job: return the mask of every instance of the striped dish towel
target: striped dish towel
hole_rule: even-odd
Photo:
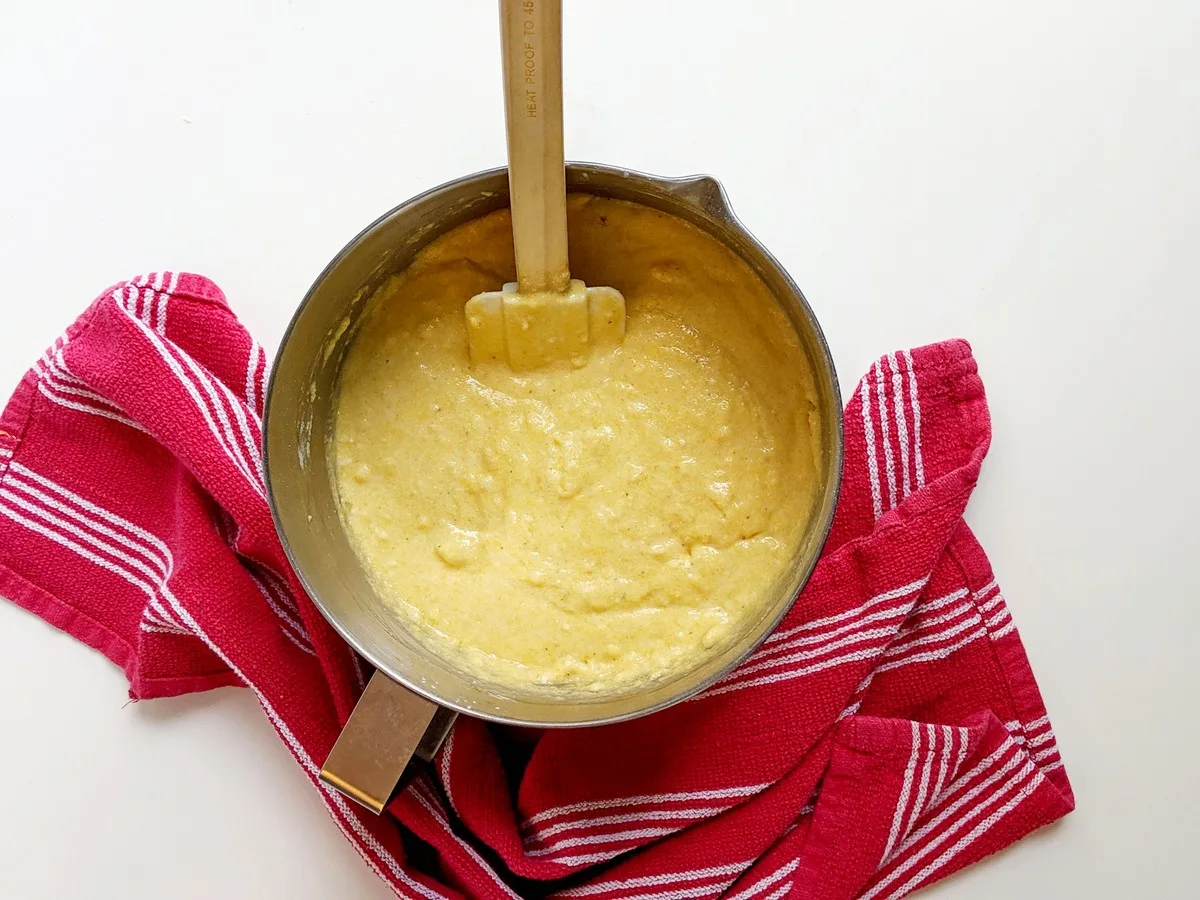
[[[267,506],[260,452],[266,355],[234,318],[217,286],[200,276],[157,272],[105,291],[26,374],[0,419],[0,593],[100,651],[125,670],[133,699],[167,697],[229,684],[247,686],[363,860],[402,898],[577,896],[599,900],[899,898],[1006,846],[1070,811],[1075,803],[1031,669],[988,559],[961,517],[988,446],[991,424],[969,345],[956,341],[883,356],[859,384],[846,411],[846,464],[842,499],[824,556],[791,614],[751,658],[701,696],[650,717],[614,726],[531,735],[461,718],[437,760],[436,777],[423,777],[396,798],[383,818],[372,816],[317,782],[317,772],[364,683],[363,665],[319,615],[286,564]]]

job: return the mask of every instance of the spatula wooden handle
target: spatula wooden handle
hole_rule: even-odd
[[[510,191],[518,286],[519,292],[566,292],[569,280],[562,114],[562,45],[561,0],[500,0]]]

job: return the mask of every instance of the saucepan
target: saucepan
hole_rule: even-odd
[[[821,447],[817,474],[820,485],[806,531],[757,616],[730,645],[676,675],[621,692],[591,696],[532,690],[525,692],[487,682],[422,644],[379,597],[344,531],[330,466],[330,439],[340,368],[376,289],[390,276],[404,269],[418,251],[450,229],[508,205],[506,168],[481,172],[441,185],[394,208],[355,237],[320,274],[290,322],[271,373],[264,423],[265,474],[276,527],[291,564],[319,610],[348,643],[376,670],[322,769],[323,780],[378,813],[414,766],[431,759],[459,713],[514,725],[542,728],[596,726],[646,715],[692,696],[713,684],[751,653],[786,614],[814,568],[832,522],[840,484],[843,447],[841,400],[830,351],[807,300],[780,264],[738,221],[719,182],[710,177],[661,178],[609,166],[575,163],[567,166],[567,190],[637,203],[682,219],[708,233],[737,254],[764,282],[797,334],[816,389]]]

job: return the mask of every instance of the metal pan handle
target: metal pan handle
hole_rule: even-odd
[[[329,754],[319,774],[320,780],[378,815],[395,794],[426,764],[430,763],[453,725],[457,714],[418,695],[377,671],[371,678]]]

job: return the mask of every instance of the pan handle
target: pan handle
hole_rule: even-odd
[[[377,671],[372,676],[324,763],[319,776],[322,781],[378,815],[382,812],[394,794],[413,777],[423,764],[431,762],[455,721],[456,713],[418,695]]]

